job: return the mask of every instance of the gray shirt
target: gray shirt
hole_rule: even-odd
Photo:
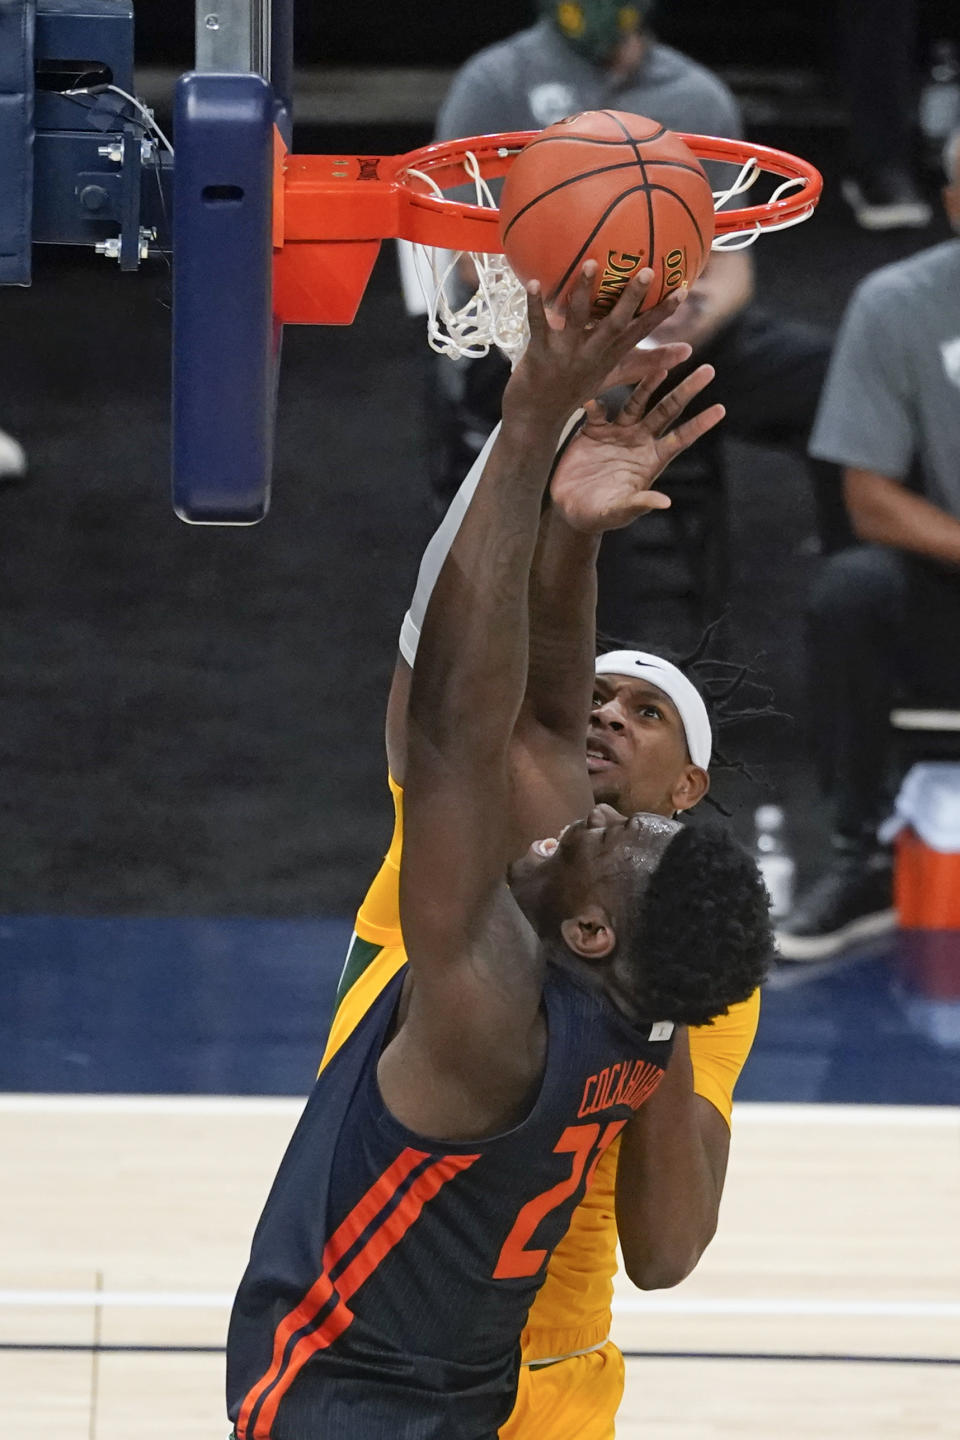
[[[830,365],[810,443],[810,454],[848,468],[871,470],[897,481],[907,477],[914,459],[919,459],[925,496],[960,520],[960,242],[959,238],[925,250],[916,255],[876,271],[860,284],[849,303]]]
[[[611,108],[644,115],[680,132],[739,138],[743,135],[740,111],[732,93],[714,74],[677,51],[651,39],[639,68],[627,78],[614,79],[608,71],[579,55],[566,44],[549,21],[545,20],[477,53],[459,70],[437,117],[436,139],[447,139],[497,132],[540,129],[581,110]]]

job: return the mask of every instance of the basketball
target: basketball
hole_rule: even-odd
[[[707,263],[713,238],[715,213],[710,185],[703,168],[684,141],[656,121],[624,112],[600,110],[578,113],[543,130],[523,148],[506,177],[500,203],[500,234],[506,257],[520,281],[539,280],[547,306],[563,299],[588,259],[598,262],[591,312],[597,317],[607,314],[634,273],[648,266],[655,275],[641,309],[652,308],[677,287],[693,284]]]

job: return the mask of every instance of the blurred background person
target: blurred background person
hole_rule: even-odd
[[[844,317],[811,442],[812,453],[843,466],[844,498],[858,543],[826,560],[814,584],[807,620],[811,727],[820,776],[831,804],[834,828],[833,857],[779,930],[779,947],[785,960],[818,960],[893,926],[891,857],[876,836],[889,805],[890,710],[900,697],[956,708],[960,705],[960,407],[960,239],[954,238],[876,271],[857,287]],[[952,227],[960,233],[960,129],[946,147],[944,205]]]
[[[740,139],[745,131],[738,102],[727,85],[703,65],[658,40],[647,24],[653,0],[627,5],[613,0],[579,0],[578,4],[541,0],[539,22],[476,54],[458,71],[437,117],[436,140],[502,131],[540,129],[580,110],[611,108],[647,116],[676,131]],[[683,307],[656,339],[687,341],[694,349],[689,368],[706,361],[716,367],[715,396],[726,407],[725,436],[790,449],[807,460],[806,447],[830,352],[829,335],[816,327],[772,315],[754,304],[754,262],[749,249],[714,253]],[[441,362],[437,371],[440,411],[435,428],[432,482],[438,503],[445,507],[496,421],[509,367],[497,351],[475,361]],[[817,504],[820,544],[828,552],[846,541],[847,533],[833,468],[815,459],[810,462]],[[723,166],[723,185],[733,180],[736,167]]]

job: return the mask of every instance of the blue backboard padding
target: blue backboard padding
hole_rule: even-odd
[[[31,280],[32,210],[33,192],[35,0],[3,0],[0,4],[0,284],[29,285]]]
[[[128,91],[133,92],[134,68],[134,0],[36,0],[37,19],[36,32],[37,58],[45,59],[99,61],[109,66],[113,83]]]
[[[192,73],[181,77],[176,87],[174,123],[173,322],[173,504],[181,518],[202,523],[252,523],[263,517],[268,505],[275,401],[276,349],[272,319],[272,201],[274,96],[268,83],[255,74]]]
[[[134,93],[134,10],[132,0],[37,0],[36,39],[36,61],[93,61],[107,67],[112,82],[129,93]],[[78,102],[63,98],[52,91],[40,89],[36,98],[36,121],[38,130],[70,130],[78,127]]]

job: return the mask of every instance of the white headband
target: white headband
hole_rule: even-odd
[[[684,728],[688,751],[693,763],[705,770],[709,767],[712,750],[712,734],[709,718],[703,698],[689,679],[672,663],[655,655],[633,650],[623,650],[607,653],[597,658],[594,671],[598,675],[615,674],[644,679],[664,692],[675,705]]]

